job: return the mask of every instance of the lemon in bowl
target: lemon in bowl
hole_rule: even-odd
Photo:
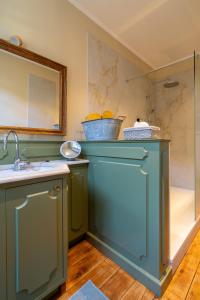
[[[102,115],[102,119],[106,119],[106,118],[110,119],[114,118],[114,116],[112,112],[110,111],[104,111]]]
[[[88,121],[101,119],[101,115],[97,113],[91,113],[86,116],[85,121]]]

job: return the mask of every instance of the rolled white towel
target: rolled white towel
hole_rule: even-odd
[[[134,128],[145,128],[150,127],[149,123],[142,121],[141,122],[138,118],[137,120],[134,124]]]

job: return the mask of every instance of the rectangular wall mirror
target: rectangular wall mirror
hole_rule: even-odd
[[[38,134],[65,135],[66,109],[66,67],[60,64],[21,47],[15,46],[0,38],[0,131],[13,129],[23,133]]]

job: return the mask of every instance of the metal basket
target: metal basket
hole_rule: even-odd
[[[159,132],[160,128],[155,126],[152,126],[148,127],[136,127],[126,128],[123,130],[124,136],[124,138],[128,140],[139,139],[149,138],[156,137],[154,138],[158,137],[157,134]]]

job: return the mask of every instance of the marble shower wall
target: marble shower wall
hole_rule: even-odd
[[[96,39],[93,35],[89,34],[88,37],[88,87],[89,107],[89,111],[101,113],[105,110],[111,110],[116,117],[120,115],[126,115],[127,117],[123,123],[122,128],[127,127],[131,127],[138,116],[142,119],[146,119],[148,114],[147,100],[146,96],[148,93],[151,83],[147,78],[141,77],[128,84],[126,80],[135,76],[140,76],[143,72],[134,65],[101,41]],[[123,137],[122,130],[120,136]]]
[[[195,145],[194,134],[194,76],[193,65],[191,63],[190,69],[183,72],[171,75],[154,83],[154,95],[150,96],[151,100],[152,111],[151,118],[154,124],[158,125],[162,129],[161,134],[163,138],[168,138],[171,140],[170,147],[170,173],[171,185],[188,189],[194,189],[195,185],[194,168],[195,161],[194,156],[194,147]],[[167,88],[163,85],[165,81],[169,76],[171,80],[179,81],[179,85],[175,87]]]

